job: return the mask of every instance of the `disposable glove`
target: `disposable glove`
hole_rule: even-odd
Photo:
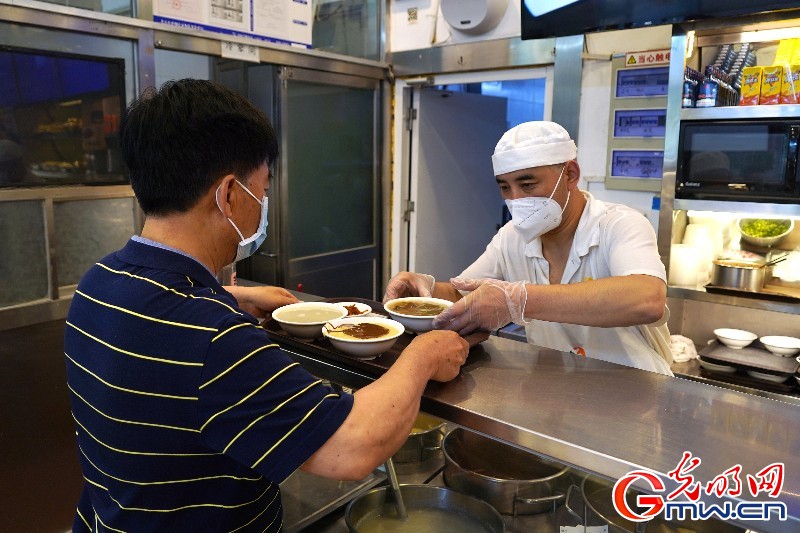
[[[430,297],[435,283],[435,279],[432,275],[409,272],[404,271],[397,274],[391,278],[387,285],[386,291],[383,299],[383,303],[396,298],[412,296],[421,296]]]
[[[526,282],[510,282],[493,279],[473,279],[453,278],[449,280],[458,291],[472,291],[436,317],[432,324],[434,328],[454,330],[463,335],[479,330],[492,331],[511,322],[522,324],[530,322],[523,317],[527,298]]]

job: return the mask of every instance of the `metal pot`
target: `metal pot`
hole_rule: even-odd
[[[345,520],[350,533],[369,533],[373,531],[391,531],[417,533],[448,531],[483,533],[501,533],[505,531],[505,526],[501,516],[487,503],[447,488],[427,485],[401,485],[400,489],[408,518],[404,523],[397,516],[393,491],[388,487],[374,489],[360,496],[349,503],[345,512]]]
[[[729,523],[712,519],[700,520],[666,521],[660,515],[647,522],[636,523],[623,518],[615,511],[612,500],[613,483],[595,476],[586,476],[581,483],[580,488],[576,486],[570,487],[565,505],[566,509],[586,527],[607,527],[609,533],[674,533],[686,531],[691,531],[697,533],[729,533],[745,531],[740,528]],[[572,508],[572,494],[577,489],[582,494],[583,502],[583,514]],[[636,503],[636,497],[640,492],[628,489],[625,496],[628,506],[632,509],[640,509]]]
[[[740,290],[755,292],[760,292],[764,285],[768,267],[761,263],[755,263],[731,260],[716,259],[712,263],[712,273],[711,284],[717,286]]]
[[[535,514],[552,510],[565,499],[567,489],[571,483],[570,468],[565,466],[461,428],[455,428],[444,437],[442,447],[445,458],[444,481],[447,486],[485,500],[502,514],[513,515]]]
[[[445,422],[437,418],[421,413],[417,417],[411,432],[403,446],[393,455],[392,460],[396,463],[405,463],[422,462],[432,457],[437,451],[441,450],[441,443],[444,433],[444,428]]]

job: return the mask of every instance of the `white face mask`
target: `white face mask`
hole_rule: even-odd
[[[569,202],[569,192],[563,209],[553,197],[563,175],[566,163],[562,168],[557,182],[550,196],[546,198],[542,197],[526,197],[505,201],[512,216],[512,223],[517,231],[521,233],[526,242],[530,242],[536,238],[558,227],[561,222],[563,212]]]
[[[263,243],[267,236],[268,214],[268,197],[264,196],[261,201],[246,187],[237,180],[236,181],[251,197],[261,205],[261,216],[258,228],[254,234],[246,239],[233,221],[229,218],[227,219],[238,234],[241,240],[238,244],[236,257],[233,261],[238,261],[246,258],[252,255]],[[221,212],[222,210],[217,196],[221,185],[219,186],[215,194],[217,205]]]

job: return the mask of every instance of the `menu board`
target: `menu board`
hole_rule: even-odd
[[[613,133],[614,137],[664,137],[666,126],[666,109],[635,109],[631,110],[614,110],[614,129]]]
[[[612,150],[611,176],[634,178],[654,178],[661,179],[663,172],[663,151],[631,150]]]
[[[648,68],[638,68],[627,70],[622,69],[617,71],[617,76],[615,90],[615,96],[618,98],[628,98],[658,96],[666,96],[668,89],[669,73],[668,71],[669,67],[652,67]]]
[[[153,5],[153,21],[194,29],[211,31],[229,35],[255,38],[261,40],[307,48],[311,48],[312,32],[312,9],[311,0],[154,0]]]

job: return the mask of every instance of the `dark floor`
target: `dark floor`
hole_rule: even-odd
[[[58,320],[37,325],[0,332],[0,503],[0,531],[66,532],[70,529],[75,508],[82,484],[75,443],[73,422],[70,413],[63,349],[64,320]]]

